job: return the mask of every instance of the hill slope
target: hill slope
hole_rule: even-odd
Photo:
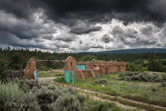
[[[108,51],[94,52],[82,52],[84,53],[88,53],[92,54],[90,53],[99,54],[120,54],[135,53],[137,54],[142,53],[153,53],[151,52],[158,53],[166,53],[166,48],[152,48],[146,49],[148,48],[143,48],[141,49],[130,49],[116,50]]]

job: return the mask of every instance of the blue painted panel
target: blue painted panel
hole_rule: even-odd
[[[37,71],[36,69],[33,73],[35,81],[36,79],[37,81]]]
[[[85,65],[81,65],[81,69],[84,70],[86,69],[86,66]]]
[[[86,68],[86,66],[84,65],[76,65],[77,69],[80,70],[85,70]]]
[[[80,65],[76,65],[77,69],[80,70],[81,68],[81,66]]]
[[[70,71],[64,71],[64,79],[66,82],[70,82]]]
[[[74,71],[64,71],[64,79],[66,82],[70,82],[70,72],[72,72],[72,81],[74,84]]]

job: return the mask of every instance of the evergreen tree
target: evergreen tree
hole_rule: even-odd
[[[6,81],[8,73],[7,66],[8,68],[7,63],[5,60],[2,59],[0,59],[0,79],[2,82]]]
[[[164,72],[165,70],[165,68],[161,62],[155,60],[151,60],[148,65],[148,70],[151,71],[155,71]]]

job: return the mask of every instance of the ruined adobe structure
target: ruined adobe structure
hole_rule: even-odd
[[[75,58],[71,56],[70,56],[63,62],[65,62],[64,71],[69,71],[73,71],[74,73],[74,78],[83,78],[83,79],[87,77],[96,77],[97,75],[104,74],[110,74],[116,72],[125,72],[126,70],[126,63],[124,62],[116,62],[118,61],[112,62],[105,62],[101,61],[89,62],[90,61],[86,62],[80,61],[77,62]],[[34,77],[33,73],[36,69],[36,60],[33,58],[31,58],[28,62],[25,69],[24,70],[23,77],[27,78],[28,79],[34,79]],[[78,65],[84,65],[85,67],[85,69],[78,69],[76,66]],[[71,72],[70,77],[71,80],[72,78],[72,72]]]
[[[97,75],[104,74],[110,74],[116,72],[125,72],[126,70],[126,63],[124,62],[116,62],[118,61],[112,62],[85,62],[81,61],[77,62],[75,58],[71,56],[70,56],[66,59],[65,63],[66,61],[64,68],[64,70],[69,71],[74,71],[74,78],[83,78],[83,79],[87,77],[96,77]],[[85,70],[81,70],[77,69],[76,65],[85,65]],[[72,78],[72,74],[70,74],[70,78]]]
[[[25,69],[24,68],[23,77],[24,77],[28,79],[34,79],[34,77],[33,73],[36,69],[36,60],[33,58],[31,58],[28,62]]]

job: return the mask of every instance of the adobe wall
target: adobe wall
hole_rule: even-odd
[[[81,64],[79,65],[83,64],[81,65],[86,65],[86,69],[94,69],[96,64],[98,66],[100,67],[100,73],[103,74],[108,74],[116,72],[125,72],[126,70],[126,63],[124,62],[116,62],[118,61],[114,62],[88,62],[80,61],[75,64]]]
[[[110,74],[116,72],[125,72],[126,70],[126,63],[124,62],[116,62],[118,61],[112,62],[105,62],[101,61],[93,62],[86,61],[88,62],[81,61],[77,62],[75,58],[71,56],[69,56],[66,60],[65,67],[64,65],[64,70],[70,71],[74,71],[74,77],[77,78],[84,78],[82,79],[89,77],[95,77],[101,74]],[[86,69],[84,70],[78,70],[76,66],[77,65],[85,65],[86,67]],[[72,78],[72,74],[70,74],[70,78]]]
[[[100,75],[100,70],[96,69],[88,69],[86,70],[79,70],[78,72],[79,78],[83,78],[91,77],[95,77],[99,75]],[[83,77],[82,76],[83,73]]]
[[[33,73],[36,69],[36,60],[33,58],[31,58],[28,62],[25,69],[24,70],[23,78],[24,77],[28,79],[34,79],[34,77]]]
[[[74,57],[70,56],[65,60],[65,63],[64,70],[70,71],[74,71],[74,78],[78,78],[79,76],[78,71],[76,67],[76,59]],[[70,74],[70,78],[72,78],[72,74]]]

